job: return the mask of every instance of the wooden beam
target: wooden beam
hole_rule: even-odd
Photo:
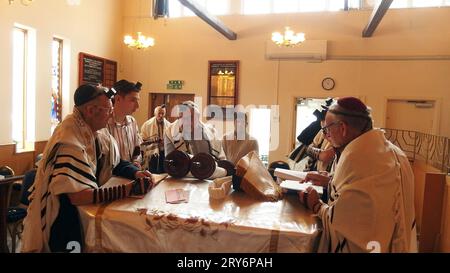
[[[178,0],[181,4],[188,8],[193,12],[199,17],[223,35],[230,40],[236,40],[237,38],[237,34],[235,33],[230,29],[222,22],[217,18],[211,15],[194,1],[192,0]]]
[[[378,6],[375,6],[368,23],[362,33],[362,37],[371,37],[378,25],[389,8],[393,0],[382,0],[379,4]]]

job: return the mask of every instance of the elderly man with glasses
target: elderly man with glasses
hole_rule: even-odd
[[[44,151],[37,170],[35,181],[31,188],[30,203],[27,216],[24,221],[24,228],[22,244],[22,252],[61,252],[68,251],[68,243],[77,242],[82,246],[81,226],[76,205],[107,202],[126,197],[131,194],[142,194],[151,188],[152,182],[143,178],[152,176],[148,171],[143,172],[131,163],[120,159],[117,144],[114,139],[105,128],[108,120],[112,113],[112,107],[111,98],[115,92],[99,86],[82,85],[75,91],[74,98],[75,106],[72,114],[68,115],[58,126],[49,140]],[[113,175],[120,176],[131,180],[138,179],[118,186],[109,187],[105,184]]]
[[[325,126],[321,129],[336,150],[336,159],[334,173],[332,178],[328,185],[329,199],[327,203],[321,201],[317,192],[311,187],[305,192],[299,192],[299,200],[322,219],[323,231],[319,248],[319,252],[368,252],[372,250],[383,252],[417,252],[414,204],[414,177],[407,157],[401,150],[386,139],[383,130],[372,128],[372,119],[369,108],[357,98],[351,97],[346,97],[340,99],[330,107],[325,119]],[[312,180],[313,182],[330,180],[327,176],[316,174],[312,176],[308,175],[306,180]]]

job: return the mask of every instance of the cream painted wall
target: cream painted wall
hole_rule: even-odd
[[[18,1],[10,5],[5,1],[0,1],[0,62],[0,74],[2,105],[0,109],[0,120],[2,127],[0,134],[0,144],[11,143],[11,104],[12,98],[11,94],[12,86],[11,62],[12,46],[12,28],[16,22],[33,28],[37,30],[36,107],[36,140],[47,140],[50,135],[51,61],[51,42],[54,35],[66,39],[70,48],[70,79],[67,85],[67,93],[64,99],[67,103],[62,106],[66,108],[64,113],[71,113],[74,91],[78,85],[78,52],[84,52],[119,61],[121,56],[121,42],[122,38],[119,34],[122,28],[122,19],[123,0],[96,0],[82,1],[80,6],[69,6],[65,0],[38,0],[28,6],[24,6]]]
[[[237,33],[238,39],[231,42],[197,17],[164,20],[140,19],[133,18],[133,12],[139,10],[132,1],[125,3],[124,30],[130,32],[141,31],[156,38],[156,46],[143,52],[124,48],[122,72],[124,76],[144,82],[144,91],[141,95],[141,109],[135,114],[140,125],[147,117],[148,92],[167,92],[165,85],[170,80],[185,80],[183,92],[192,92],[203,97],[203,107],[207,99],[207,60],[241,60],[239,102],[244,105],[255,104],[280,104],[280,129],[282,138],[279,148],[270,153],[270,161],[284,159],[293,146],[294,127],[294,98],[300,96],[326,97],[351,95],[361,97],[372,107],[376,126],[384,126],[386,99],[391,97],[434,98],[441,103],[439,134],[450,137],[450,8],[438,8],[389,10],[371,38],[362,38],[361,33],[369,18],[371,11],[336,12],[245,16],[235,15],[219,17],[225,24]],[[310,63],[293,60],[265,60],[265,44],[274,30],[282,30],[285,25],[290,25],[292,29],[305,32],[307,39],[328,40],[328,54],[331,59],[321,63]],[[372,61],[367,59],[374,56],[445,56],[446,60],[418,60]],[[326,76],[334,77],[337,86],[331,91],[324,91],[321,87],[321,80]]]

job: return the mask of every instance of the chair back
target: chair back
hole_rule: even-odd
[[[23,179],[23,176],[14,176],[8,178],[0,179],[0,253],[9,252],[7,244],[7,215],[9,203],[9,198],[12,182]]]
[[[289,170],[290,168],[288,163],[284,161],[275,161],[271,163],[270,163],[268,167],[268,170],[273,179],[276,180],[276,177],[274,175],[274,171],[276,168],[280,168]]]

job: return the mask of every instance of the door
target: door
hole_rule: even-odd
[[[432,132],[437,128],[435,117],[436,102],[431,100],[388,100],[386,114],[386,128],[413,131],[429,134],[433,134],[436,132]]]
[[[148,118],[150,118],[154,115],[154,111],[155,107],[164,104],[166,105],[166,117],[169,122],[174,122],[177,118],[176,116],[174,117],[171,116],[172,110],[175,106],[180,104],[185,101],[189,100],[194,101],[194,94],[184,94],[164,93],[149,93],[149,101]]]

